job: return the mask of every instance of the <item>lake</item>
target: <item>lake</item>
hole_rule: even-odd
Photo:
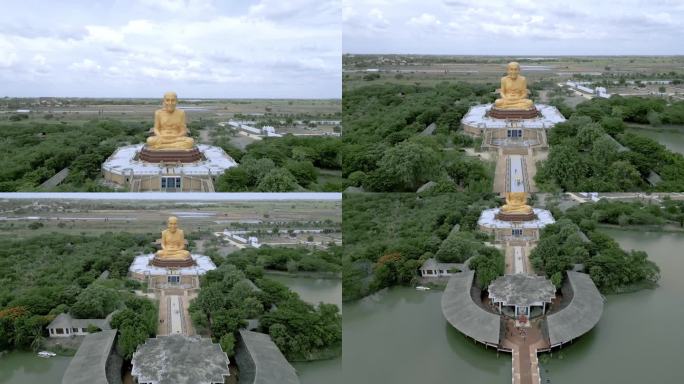
[[[684,154],[684,129],[669,128],[645,128],[627,127],[626,132],[632,133],[648,137],[655,140],[664,145],[670,150],[677,153]]]
[[[624,249],[640,249],[648,252],[650,258],[660,266],[662,275],[659,288],[620,295],[608,295],[602,318],[595,328],[575,342],[550,356],[542,357],[542,368],[551,383],[565,384],[586,383],[606,383],[639,384],[647,382],[679,383],[684,375],[680,350],[684,344],[684,333],[681,327],[684,314],[684,234],[611,230],[604,231],[614,237]],[[440,384],[447,382],[494,384],[511,382],[511,355],[497,353],[465,338],[444,320],[441,310],[441,291],[435,290],[424,292],[404,287],[394,287],[344,306],[343,329],[343,362],[345,382],[376,384],[380,383],[407,384],[411,383]]]
[[[280,282],[299,294],[301,299],[312,304],[317,304],[320,302],[336,304],[341,308],[342,294],[342,285],[340,279],[327,279],[304,277],[296,277],[270,274],[266,274],[267,278]],[[296,368],[301,384],[343,384],[342,377],[342,358],[337,358],[311,362],[300,362],[291,364]]]
[[[62,378],[72,357],[66,357],[58,356],[50,358],[40,358],[33,352],[13,351],[0,356],[0,383],[5,384],[27,384],[31,383],[52,384],[61,384]]]

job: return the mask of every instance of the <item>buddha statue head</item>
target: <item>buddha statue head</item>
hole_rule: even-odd
[[[165,111],[171,113],[176,109],[177,101],[177,94],[174,92],[170,91],[165,93],[163,99],[163,106]]]
[[[511,79],[516,80],[518,77],[520,73],[520,64],[517,62],[509,62],[507,66],[507,74]]]

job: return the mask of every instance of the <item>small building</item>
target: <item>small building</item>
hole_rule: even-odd
[[[106,319],[79,319],[73,318],[69,313],[63,313],[59,315],[47,326],[49,337],[62,337],[81,336],[90,334],[87,330],[89,326],[94,326],[102,330],[111,330],[110,322],[112,314],[110,314]]]
[[[226,379],[230,375],[229,368],[229,359],[218,343],[213,343],[210,338],[191,337],[177,334],[169,336],[160,336],[148,339],[145,343],[139,346],[132,358],[132,375],[138,384],[176,384],[181,383],[204,384],[224,384]]]
[[[238,340],[235,359],[240,371],[240,384],[299,384],[300,382],[295,370],[283,355],[279,349],[272,340],[269,335],[261,333],[244,330],[240,330]]]
[[[419,273],[421,277],[442,277],[451,276],[458,270],[459,272],[464,270],[463,264],[455,263],[445,263],[439,262],[434,258],[428,258],[419,269]]]

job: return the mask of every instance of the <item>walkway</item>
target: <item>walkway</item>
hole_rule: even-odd
[[[540,378],[537,354],[537,349],[548,349],[548,344],[543,335],[541,329],[544,319],[531,320],[528,327],[516,327],[515,319],[505,318],[505,338],[501,342],[503,347],[511,350],[512,356],[512,366],[513,384],[540,384]],[[529,258],[531,245],[527,242],[523,245],[516,243],[505,243],[506,274],[534,274]],[[522,159],[513,159],[521,163]]]
[[[189,303],[191,299],[188,295],[188,291],[179,292],[179,290],[168,290],[171,292],[165,292],[163,289],[159,295],[159,324],[157,334],[163,336],[176,334],[180,334],[188,336],[195,334],[188,311]]]

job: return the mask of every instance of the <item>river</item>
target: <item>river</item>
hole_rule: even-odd
[[[342,293],[341,279],[327,279],[303,277],[295,277],[271,274],[266,274],[267,278],[280,282],[299,294],[301,299],[312,304],[317,304],[321,302],[337,304],[341,309]],[[302,384],[347,384],[342,381],[342,358],[335,358],[333,359],[310,362],[303,362],[293,363]]]
[[[684,333],[682,329],[684,314],[684,255],[681,251],[684,247],[684,234],[631,231],[604,229],[603,231],[618,241],[623,249],[637,249],[647,251],[650,259],[657,263],[662,272],[658,288],[620,295],[608,295],[602,318],[594,330],[560,353],[555,353],[550,361],[541,364],[553,384],[588,383],[613,383],[632,384],[653,382],[662,383],[681,383],[684,375],[680,350],[684,344]]]
[[[681,127],[677,128],[640,128],[631,126],[625,131],[635,134],[645,136],[657,141],[661,144],[666,146],[670,150],[677,153],[684,154],[684,131]]]
[[[63,374],[66,370],[72,357],[66,357],[58,356],[50,358],[40,358],[34,352],[13,351],[0,356],[0,384],[27,384],[31,383],[52,384],[61,384]]]
[[[684,257],[681,252],[684,247],[684,234],[613,230],[605,229],[625,249],[644,249],[660,267],[662,275],[659,288],[620,295],[608,295],[602,318],[596,328],[574,343],[549,357],[542,357],[542,368],[552,384],[599,383],[615,383],[632,384],[652,382],[679,383],[684,375],[684,368],[681,363],[681,349],[684,344],[684,333],[681,328],[684,317]],[[462,382],[476,384],[511,383],[511,355],[496,353],[472,342],[448,325],[441,313],[441,291],[420,292],[410,288],[396,287],[344,306],[343,329],[343,360],[345,381],[357,384],[374,384],[388,382],[393,384]]]

